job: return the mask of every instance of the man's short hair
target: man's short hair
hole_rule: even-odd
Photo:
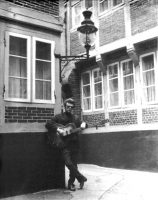
[[[64,106],[65,108],[67,103],[73,104],[73,107],[75,107],[75,103],[74,99],[70,98],[69,98],[64,101]]]

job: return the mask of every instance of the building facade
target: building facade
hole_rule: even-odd
[[[103,166],[156,171],[158,170],[158,147],[158,90],[157,86],[158,74],[158,37],[158,4],[156,0],[105,0],[73,1],[67,3],[67,22],[68,51],[70,55],[85,53],[85,49],[80,44],[77,34],[77,28],[83,19],[82,11],[88,9],[92,11],[92,19],[98,29],[95,45],[91,47],[90,54],[90,60],[78,62],[74,64],[74,69],[66,80],[72,87],[72,93],[77,102],[76,111],[88,123],[89,128],[85,130],[81,138],[82,142],[82,148],[81,161],[98,164]]]
[[[0,181],[0,197],[9,196],[30,192],[59,187],[64,187],[64,166],[61,160],[58,152],[54,152],[47,143],[45,124],[48,119],[57,112],[61,112],[61,98],[59,74],[59,60],[55,58],[55,54],[60,54],[64,49],[64,45],[62,50],[59,45],[64,36],[63,17],[60,13],[63,13],[64,5],[64,1],[44,1],[6,0],[1,0],[0,3]]]

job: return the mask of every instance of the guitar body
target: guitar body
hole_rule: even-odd
[[[66,126],[58,124],[60,125],[57,127],[63,130],[63,134],[60,136],[64,136],[62,137],[67,136],[80,131],[82,129],[80,128],[76,128],[76,125],[74,123],[70,123],[66,125]]]

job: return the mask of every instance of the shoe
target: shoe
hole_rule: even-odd
[[[71,183],[68,183],[68,189],[71,191],[75,191],[76,189],[74,184],[73,183],[69,184]]]
[[[87,178],[85,177],[84,176],[80,182],[80,189],[83,189],[84,183],[85,182],[87,181]]]

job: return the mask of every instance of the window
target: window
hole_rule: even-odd
[[[72,26],[75,27],[80,25],[82,16],[82,11],[81,2],[80,1],[78,2],[77,3],[73,5],[72,10]]]
[[[99,0],[99,4],[100,12],[101,13],[107,10],[108,10],[109,6],[109,0]]]
[[[121,62],[121,64],[119,67],[119,63],[115,63],[108,66],[108,91],[109,103],[109,107],[114,108],[120,106],[127,106],[135,104],[135,99],[134,80],[134,71],[133,62],[130,60],[125,61]]]
[[[135,103],[135,99],[134,84],[134,70],[133,63],[130,59],[130,61],[126,61],[122,62],[122,72],[123,88],[123,104],[126,105],[130,105]]]
[[[92,102],[91,99],[91,76],[90,72],[87,72],[83,74],[82,77],[82,92],[83,106],[83,110],[89,110],[93,109],[91,107]]]
[[[112,2],[114,7],[115,6],[116,6],[122,3],[124,1],[122,0],[113,0]]]
[[[12,33],[7,33],[6,37],[8,46],[7,44],[6,51],[6,91],[5,98],[9,100],[16,101],[31,102],[29,101],[45,103],[50,103],[54,102],[53,94],[54,90],[54,58],[53,54],[54,48],[54,42],[50,41],[23,35]]]
[[[122,1],[124,0],[99,0],[99,5],[100,13],[104,12],[105,11],[109,10],[114,7],[124,2]]]
[[[93,0],[85,0],[85,8],[89,10],[90,9],[93,7]]]
[[[155,55],[153,52],[152,54],[148,54],[141,56],[141,71],[142,79],[143,95],[143,102],[155,102],[156,100],[156,86],[155,81],[156,83],[155,76]]]
[[[109,79],[108,77],[109,94],[109,101],[110,107],[114,107],[119,105],[119,74],[118,69],[119,71],[118,64],[118,63],[110,65],[108,67],[109,76],[108,74]]]
[[[94,86],[93,90],[94,98],[93,96],[94,100],[93,98],[94,106],[93,105],[95,111],[96,110],[97,110],[102,108],[103,104],[103,90],[102,86],[103,82],[102,78],[102,74],[100,70],[93,70],[92,73],[93,74],[92,79],[93,86]]]
[[[91,11],[92,11],[92,14],[91,19],[93,18],[93,0],[75,0],[73,1],[72,2],[72,14],[71,12],[72,18],[71,16],[72,20],[72,28],[75,28],[81,25],[81,23],[84,19],[82,12],[86,10],[87,9]]]
[[[101,71],[99,70],[101,69],[94,69],[96,70],[89,71],[82,74],[82,99],[83,111],[87,111],[98,110],[103,109],[103,76]]]
[[[27,48],[29,41],[28,37],[22,37],[20,38],[14,35],[10,35],[9,42],[9,56],[8,54],[9,60],[8,79],[8,96],[9,98],[24,99],[28,99],[28,84],[29,78],[28,74],[29,62],[29,55],[27,49]]]

